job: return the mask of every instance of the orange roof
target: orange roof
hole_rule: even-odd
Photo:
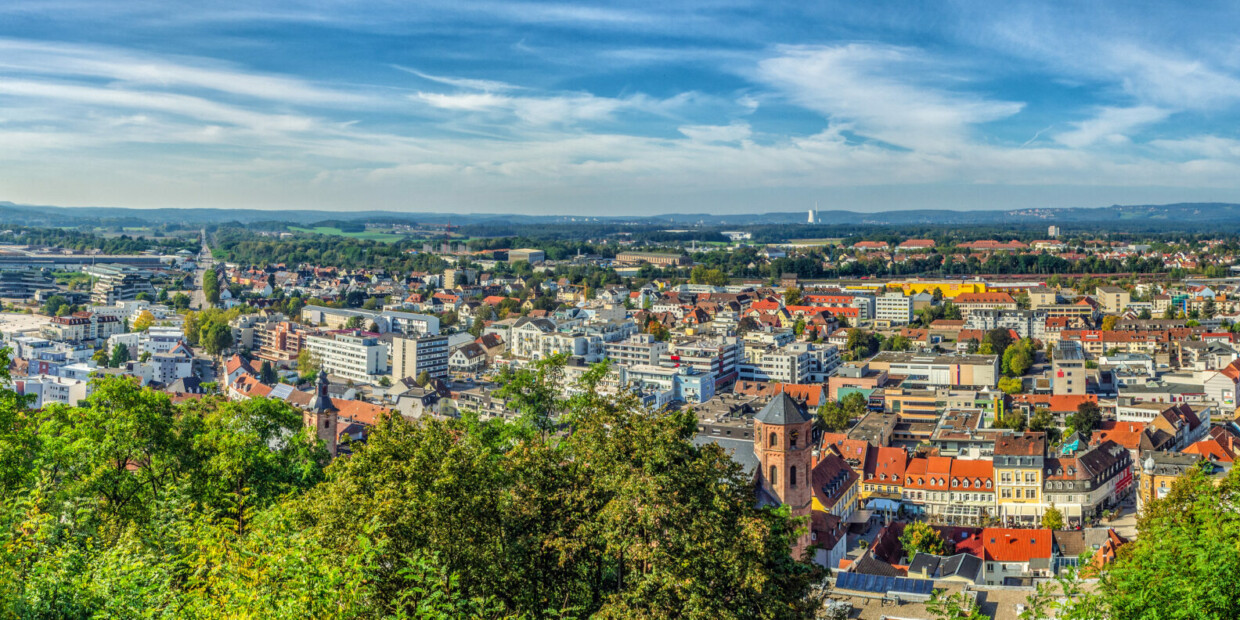
[[[983,547],[986,561],[1025,563],[1035,558],[1050,558],[1052,554],[1052,535],[1049,529],[1027,529],[985,528],[982,534]]]
[[[1096,432],[1098,444],[1109,440],[1130,450],[1135,450],[1139,448],[1141,435],[1145,427],[1145,423],[1130,422],[1104,421]]]
[[[951,474],[953,478],[969,479],[974,481],[973,491],[981,490],[987,482],[993,479],[993,462],[989,460],[977,459],[952,459]]]
[[[903,484],[908,460],[907,453],[903,448],[891,447],[881,447],[871,451],[866,460],[865,467],[865,481],[876,481],[882,483]]]
[[[1027,404],[1034,407],[1046,407],[1051,413],[1066,412],[1076,412],[1080,404],[1084,402],[1097,402],[1097,395],[1056,395],[1034,394],[1018,394],[1010,396],[1014,401]]]
[[[1210,438],[1190,445],[1183,450],[1184,453],[1191,454],[1198,454],[1205,458],[1212,458],[1221,462],[1232,463],[1235,459],[1235,452],[1227,446],[1216,439]]]

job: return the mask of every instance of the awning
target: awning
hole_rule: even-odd
[[[858,524],[863,523],[867,523],[873,516],[871,512],[867,510],[854,510],[852,514],[848,518],[847,522],[851,524],[856,523]]]
[[[866,509],[871,511],[890,512],[895,512],[900,509],[901,503],[896,501],[882,498],[875,498],[868,501],[866,505]]]

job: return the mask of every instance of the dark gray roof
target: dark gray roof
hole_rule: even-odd
[[[764,424],[784,425],[804,423],[812,420],[796,403],[793,399],[782,391],[774,397],[757,415],[755,419]]]
[[[747,475],[751,475],[758,469],[759,463],[753,449],[753,441],[749,439],[738,439],[726,437],[698,434],[692,440],[695,445],[704,446],[708,443],[715,443],[724,449],[732,459],[741,465]]]

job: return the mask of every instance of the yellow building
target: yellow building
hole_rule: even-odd
[[[1005,525],[1033,525],[1040,522],[1044,507],[1042,493],[1046,442],[1044,433],[1005,433],[996,437],[993,457],[994,477],[999,517]]]
[[[946,281],[924,281],[919,280],[903,282],[895,281],[887,283],[888,289],[901,289],[905,295],[912,295],[925,292],[933,294],[935,289],[939,289],[944,298],[951,299],[966,293],[983,293],[987,291],[987,284],[982,282]]]

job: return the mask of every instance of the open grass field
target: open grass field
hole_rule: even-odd
[[[339,236],[390,243],[404,239],[407,235],[385,232],[368,230],[363,232],[344,232],[338,228],[330,227],[317,227],[313,228],[293,227],[289,227],[290,230],[300,232]]]

